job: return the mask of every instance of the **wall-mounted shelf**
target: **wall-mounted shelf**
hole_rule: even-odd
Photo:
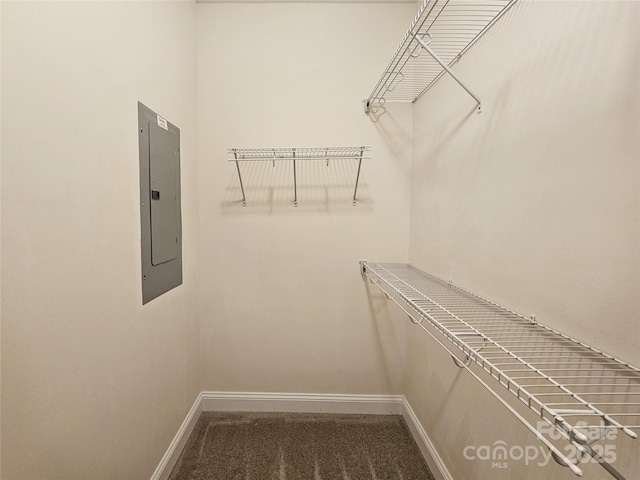
[[[361,170],[362,160],[372,158],[364,154],[372,149],[368,146],[357,146],[355,147],[324,147],[280,148],[231,148],[227,150],[233,157],[228,161],[235,162],[242,194],[242,205],[247,206],[246,197],[240,167],[240,162],[272,162],[274,167],[277,161],[284,161],[291,162],[292,167],[293,193],[293,205],[298,207],[297,182],[297,163],[301,161],[318,161],[325,162],[328,168],[331,161],[340,160],[352,160],[358,163],[353,193],[352,204],[356,206],[358,185]]]
[[[478,96],[474,93],[449,69],[517,0],[425,0],[382,75],[369,96],[363,101],[366,114],[373,113],[386,102],[414,103],[429,89],[431,85],[445,73],[449,74],[476,100],[480,112],[481,102]]]
[[[409,315],[412,322],[421,327],[452,356],[457,366],[465,369],[510,411],[549,449],[557,462],[568,467],[577,475],[582,475],[579,460],[591,456],[616,479],[625,478],[598,453],[603,451],[595,443],[604,439],[612,432],[624,434],[635,439],[640,428],[640,370],[613,357],[536,322],[534,317],[528,318],[457,286],[405,264],[386,264],[361,262],[361,273],[377,286]],[[534,418],[551,428],[542,432],[515,409],[514,404],[521,402],[534,412]],[[577,458],[568,458],[567,444],[577,453]],[[451,347],[462,352],[465,357],[462,361],[453,354]],[[492,378],[481,378],[482,370]]]

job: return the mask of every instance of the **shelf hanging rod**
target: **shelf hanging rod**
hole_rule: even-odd
[[[425,35],[429,37],[429,42],[425,42],[423,38],[419,37],[417,33],[413,32],[411,33],[415,39],[428,54],[457,82],[477,103],[477,114],[481,113],[481,102],[480,98],[463,83],[453,72],[446,63],[442,61],[434,51],[429,47],[428,43],[430,43],[432,36],[428,33]]]

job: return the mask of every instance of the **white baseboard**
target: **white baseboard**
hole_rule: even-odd
[[[169,476],[179,457],[187,441],[193,430],[202,410],[202,397],[203,391],[197,397],[186,417],[161,460],[153,474],[150,480],[166,480]]]
[[[447,468],[428,435],[422,426],[418,418],[405,397],[403,397],[403,408],[402,415],[410,430],[420,450],[436,480],[454,480]]]
[[[453,480],[436,450],[404,396],[397,395],[319,394],[231,392],[204,392],[199,394],[194,403],[151,478],[151,480],[166,480],[174,467],[202,411],[234,411],[257,412],[364,414],[391,414],[402,415],[428,464],[437,480]]]
[[[202,392],[203,403],[202,407],[203,411],[242,411],[265,412],[361,414],[401,414],[404,396],[383,395],[316,394],[282,393],[221,392]]]

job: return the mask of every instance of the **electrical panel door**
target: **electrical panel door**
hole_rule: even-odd
[[[158,265],[175,259],[177,255],[178,227],[179,213],[177,207],[177,181],[179,177],[178,148],[177,136],[149,121],[149,142],[150,182],[151,196],[150,200],[152,265]]]
[[[144,304],[182,283],[181,203],[180,198],[180,129],[139,102],[138,107],[139,158],[140,164],[141,250],[142,270],[142,298]]]

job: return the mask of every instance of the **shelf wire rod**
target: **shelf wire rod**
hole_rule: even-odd
[[[483,326],[483,333],[490,335],[497,339],[499,338],[510,344],[516,345],[526,343],[528,342],[520,339],[530,337],[532,328],[528,329],[530,331],[523,331],[524,328],[517,326],[493,327],[487,327],[483,324],[478,324],[471,319],[467,318],[466,321],[471,325]],[[561,340],[555,345],[559,348],[566,348],[566,346],[570,344],[568,340]],[[540,342],[549,343],[553,340],[551,336],[540,338]],[[528,343],[532,343],[529,338]],[[458,316],[463,317],[457,313]],[[449,305],[448,308],[452,308]],[[461,331],[460,333],[465,333]]]
[[[557,353],[561,356],[568,356],[572,354],[579,353],[592,357],[610,361],[617,365],[626,366],[613,358],[605,357],[594,351],[588,350],[581,345],[568,343],[549,345],[547,341],[537,345],[529,345],[529,352],[534,353],[541,353],[545,351],[552,353]],[[520,349],[526,351],[527,345],[522,345]],[[632,372],[637,374],[636,370],[628,369]],[[536,334],[539,332],[532,332]]]
[[[520,355],[529,355],[533,358],[538,358],[545,353],[554,358],[569,358],[578,354],[584,354],[583,358],[601,359],[601,357],[591,352],[582,350],[580,347],[567,344],[554,346],[550,345],[539,344],[532,349],[530,344],[528,345],[524,342],[509,342],[502,339],[502,342],[492,337],[495,341],[503,346],[511,346],[510,351],[518,351]],[[602,363],[601,365],[614,366],[619,366],[626,370],[624,366],[612,361],[607,364]],[[476,341],[470,340],[470,344],[479,343]],[[497,354],[494,358],[501,358]],[[499,354],[499,352],[494,353]]]
[[[584,358],[591,358],[600,359],[602,357],[595,353],[587,350],[583,350],[578,346],[565,345],[561,347],[565,352],[557,358],[570,356],[572,354],[579,354],[584,356]],[[557,351],[560,347],[546,346],[539,346],[539,348],[533,348],[527,349],[526,345],[519,347],[514,347],[514,350],[519,350],[521,354],[534,353],[542,353],[547,352],[552,353]],[[618,365],[627,370],[629,370],[617,362],[612,365]]]
[[[601,417],[607,419],[611,417],[640,417],[640,413],[627,413],[625,412],[609,413],[605,415],[600,415],[593,413],[582,412],[578,410],[573,411],[573,410],[565,412],[561,410],[563,416],[568,417]],[[630,425],[621,425],[617,426],[611,425],[612,428],[625,428],[623,429],[631,428]],[[584,426],[581,426],[577,428],[584,428]]]
[[[570,361],[565,358],[567,357],[555,357],[538,356],[534,357],[526,357],[530,359],[543,358],[547,360],[550,358],[554,358],[565,359],[562,361],[562,365],[576,365],[582,367],[585,365],[584,359],[580,360],[574,359]],[[543,362],[537,361],[535,365],[558,365],[558,359],[553,361]],[[520,366],[520,364],[515,362],[496,362],[496,365],[507,366],[513,365],[514,366]],[[629,378],[635,378],[640,380],[640,378],[636,377],[626,377]],[[567,368],[567,370],[572,370],[571,368]]]
[[[626,385],[618,383],[605,383],[601,384],[581,383],[574,383],[573,386],[576,387],[588,388],[591,387],[614,387],[627,388],[631,385]],[[634,402],[630,403],[620,402],[603,402],[593,401],[590,403],[596,403],[600,405],[608,405],[606,404],[615,405],[640,405],[640,403],[636,403]],[[605,395],[598,392],[587,392],[585,395],[589,395],[591,393],[595,395]]]
[[[573,368],[555,368],[553,369],[546,369],[545,372],[574,372],[579,371],[579,369]],[[516,369],[502,369],[501,367],[501,371],[506,374],[512,373],[524,373],[528,370]],[[586,368],[583,372],[590,372]],[[496,368],[499,365],[492,363]],[[593,375],[593,371],[591,371],[590,374]],[[553,377],[555,378],[555,374]],[[552,375],[547,375],[550,376]]]
[[[558,375],[558,378],[565,378],[584,379],[595,378],[628,380],[638,381],[638,377],[631,377],[617,374],[613,375],[609,372],[599,372],[595,376],[593,371],[582,371],[582,369],[569,369],[572,371],[580,370],[579,374],[580,373],[585,373],[582,375],[575,374],[571,375]],[[517,370],[525,374],[526,370]],[[527,378],[526,376],[521,378]]]
[[[578,347],[572,347],[568,345],[564,345],[561,347],[539,345],[538,348],[529,348],[525,345],[519,344],[521,346],[513,346],[512,351],[519,351],[519,355],[530,355],[534,358],[540,358],[540,356],[546,353],[549,357],[556,358],[570,358],[579,355],[584,359],[588,358],[601,361],[601,357],[591,352],[582,350]],[[615,362],[608,364],[599,364],[605,366],[619,366],[626,371],[629,370]],[[505,356],[497,356],[502,352],[492,353],[491,358],[499,359]],[[557,351],[562,347],[562,352]]]
[[[594,403],[601,404],[607,399],[602,399],[598,400],[598,398],[610,395],[612,392],[610,391],[605,392],[601,390],[596,392],[591,392],[581,391],[592,387],[580,387],[581,392],[576,392],[573,396],[560,391],[549,391],[557,387],[549,385],[522,383],[523,384],[517,383],[521,388],[526,390],[530,394],[535,397],[550,396],[557,397],[556,401],[564,400],[575,403],[574,395],[579,396],[584,400],[586,400],[583,405],[587,406]],[[628,392],[624,389],[612,393],[620,394],[621,397],[627,397],[638,396],[639,393]],[[629,398],[632,402],[636,402],[640,399]],[[514,384],[518,382],[514,379],[511,379]],[[614,386],[609,388],[609,390],[617,388]],[[541,389],[537,394],[536,389]],[[583,394],[585,398],[582,398]],[[594,397],[599,397],[595,399]]]
[[[592,373],[588,375],[557,375],[553,378],[560,379],[578,379],[582,380],[593,379],[595,380]],[[597,379],[634,380],[638,380],[634,377],[630,377],[620,376],[598,376]],[[515,380],[531,380],[536,377],[511,377]],[[566,384],[571,385],[568,381]],[[525,373],[524,371],[521,373]],[[562,383],[565,384],[565,382]]]
[[[523,338],[531,334],[531,330],[539,330],[536,326],[532,325],[528,326],[522,325],[510,325],[498,326],[491,324],[488,325],[485,323],[474,322],[470,317],[468,321],[482,326],[484,331],[490,331],[494,335],[499,337],[514,338],[514,339]],[[554,342],[558,345],[573,344],[575,343],[568,339],[560,339],[554,338],[553,334],[540,329],[540,341],[549,342]],[[458,314],[461,318],[467,316]],[[515,339],[513,343],[518,343]]]
[[[616,387],[629,389],[630,388],[638,388],[639,386],[634,384],[614,383],[601,383],[597,384],[591,383],[569,383],[571,386],[576,387],[588,388],[591,387]],[[541,387],[541,385],[522,385],[530,388]],[[593,379],[596,380],[596,378]]]
[[[636,396],[640,395],[640,392],[610,392],[612,391],[606,392],[586,392],[575,392],[574,395],[579,396]],[[545,392],[536,394],[534,395],[538,397],[545,396],[555,396],[562,395],[562,393],[549,393]]]
[[[229,161],[252,162],[282,160],[291,160],[292,156],[277,156],[269,155],[267,156],[256,156],[249,158],[237,158],[229,159]],[[328,158],[332,160],[358,160],[361,158],[359,153],[355,155],[330,155]],[[295,158],[298,160],[319,161],[326,161],[328,156],[323,155],[302,157],[301,157],[299,155]],[[370,159],[370,156],[362,156],[362,159]]]

